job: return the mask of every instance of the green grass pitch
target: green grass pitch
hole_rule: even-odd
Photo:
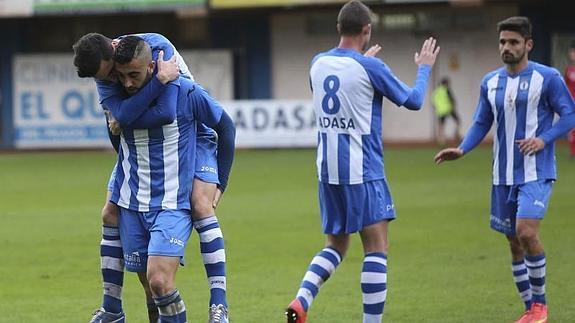
[[[389,288],[384,318],[385,322],[511,322],[522,313],[522,305],[511,278],[509,251],[504,237],[490,230],[488,225],[491,172],[491,150],[482,147],[459,161],[437,166],[432,161],[435,149],[390,149],[386,151],[386,171],[399,218],[390,225]],[[101,152],[70,152],[62,153],[0,154],[0,322],[87,322],[101,302],[101,286],[99,270],[100,210],[104,202],[107,179],[114,162],[114,154]],[[318,214],[314,151],[309,150],[238,151],[229,187],[218,211],[225,238],[228,260],[228,290],[232,323],[282,323],[284,308],[294,296],[310,260],[324,245]],[[575,270],[575,163],[567,160],[565,146],[558,146],[559,181],[555,185],[550,207],[542,226],[542,237],[548,257],[547,290],[551,322],[573,322],[575,315],[575,286],[572,281]],[[341,323],[360,322],[362,310],[359,279],[362,259],[360,240],[354,236],[349,253],[333,277],[325,284],[307,316],[310,323]],[[208,287],[200,257],[197,233],[188,242],[187,263],[178,273],[178,285],[186,303],[189,322],[205,322],[207,318]],[[127,273],[125,277],[124,306],[129,322],[146,322],[144,295],[135,275]]]

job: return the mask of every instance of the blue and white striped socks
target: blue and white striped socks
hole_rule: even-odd
[[[520,296],[524,302],[526,310],[530,310],[531,306],[532,292],[528,274],[528,270],[523,260],[519,261],[514,261],[512,264],[512,268],[513,276],[518,292]]]
[[[323,283],[328,280],[342,260],[341,255],[334,248],[326,247],[314,257],[303,279],[297,294],[297,297],[300,301],[305,311],[307,312]]]
[[[103,281],[103,301],[102,306],[106,312],[114,313],[118,313],[122,312],[122,293],[124,270],[124,263],[123,252],[121,244],[119,231],[118,227],[103,226],[102,231],[102,239],[100,245],[101,265],[101,269]]]
[[[546,264],[546,260],[544,252],[543,254],[535,256],[525,256],[525,264],[527,268],[532,292],[532,303],[537,303],[546,304],[545,293],[545,284]]]
[[[223,236],[216,216],[212,216],[194,222],[194,226],[199,235],[201,252],[203,261],[210,286],[210,305],[217,305],[221,304],[227,307],[226,290],[226,259]]]
[[[160,314],[160,323],[186,323],[186,310],[185,305],[183,301],[180,296],[179,292],[176,288],[175,290],[171,292],[166,295],[158,297],[154,297],[154,300],[157,306]]]
[[[363,323],[380,323],[382,319],[387,291],[387,257],[384,253],[374,252],[365,255],[361,277],[361,285],[363,300]]]

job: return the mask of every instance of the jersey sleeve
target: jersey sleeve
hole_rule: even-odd
[[[558,71],[554,71],[550,78],[548,85],[547,92],[547,99],[554,112],[561,116],[568,114],[575,113],[574,102],[572,97],[566,85]]]
[[[566,85],[558,71],[554,70],[547,85],[546,98],[553,111],[561,117],[559,119],[554,125],[539,136],[546,144],[550,144],[562,136],[575,127],[575,103]]]
[[[213,128],[220,120],[223,110],[222,106],[214,99],[208,94],[206,90],[196,83],[190,90],[188,94],[193,115],[194,115],[195,119],[203,123],[209,127]]]
[[[96,80],[96,85],[100,104],[102,104],[104,100],[111,97],[118,96],[125,96],[122,86],[118,83],[108,81],[100,80]]]
[[[150,129],[159,127],[163,125],[171,123],[176,119],[177,113],[177,109],[179,84],[178,80],[169,82],[156,101],[156,104],[149,107],[144,112],[139,118],[135,120],[131,127],[135,129]]]
[[[398,106],[403,105],[411,93],[411,88],[396,77],[388,66],[382,61],[376,58],[368,57],[363,62],[364,67],[365,67],[374,88],[377,91]]]
[[[101,101],[102,105],[109,110],[114,117],[120,124],[121,127],[125,127],[132,128],[134,120],[137,120],[160,94],[164,86],[156,77],[152,77],[152,79],[140,90],[135,95],[128,97],[122,93],[121,95],[115,92],[115,95],[107,97]]]
[[[465,153],[467,153],[478,145],[488,133],[494,121],[494,117],[487,95],[487,86],[483,81],[480,91],[480,95],[478,105],[476,109],[472,125],[459,147]]]
[[[154,61],[157,61],[159,51],[164,51],[164,60],[168,60],[173,56],[175,52],[175,48],[171,42],[164,36],[160,34],[154,33],[147,33],[142,37],[150,46],[152,50],[152,56]]]

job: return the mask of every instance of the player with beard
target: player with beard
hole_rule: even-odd
[[[495,123],[493,146],[493,179],[490,222],[491,228],[506,235],[511,251],[513,276],[519,293],[525,304],[526,311],[517,322],[522,323],[533,322],[542,323],[547,322],[547,309],[545,291],[546,256],[539,235],[540,224],[548,207],[553,184],[557,177],[554,146],[554,142],[575,126],[575,104],[560,73],[555,69],[528,60],[528,55],[533,46],[531,21],[525,17],[511,17],[498,23],[500,55],[505,66],[487,74],[481,84],[479,101],[472,126],[458,148],[448,148],[441,151],[435,156],[436,163],[460,158],[476,147]],[[553,124],[554,114],[560,115],[559,121]]]

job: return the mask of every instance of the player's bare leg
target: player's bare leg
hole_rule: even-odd
[[[195,178],[193,183],[193,187],[191,199],[193,208],[192,215],[194,226],[198,233],[200,238],[200,247],[203,261],[210,288],[209,317],[209,323],[224,323],[228,322],[228,315],[226,289],[226,260],[223,236],[217,217],[215,216],[216,194],[218,189],[216,184],[205,182]]]
[[[148,259],[147,270],[147,280],[155,302],[158,307],[160,317],[160,321],[179,322],[185,322],[186,314],[186,310],[185,305],[176,287],[175,282],[176,273],[180,262],[180,257],[164,256],[158,256],[150,255]]]

